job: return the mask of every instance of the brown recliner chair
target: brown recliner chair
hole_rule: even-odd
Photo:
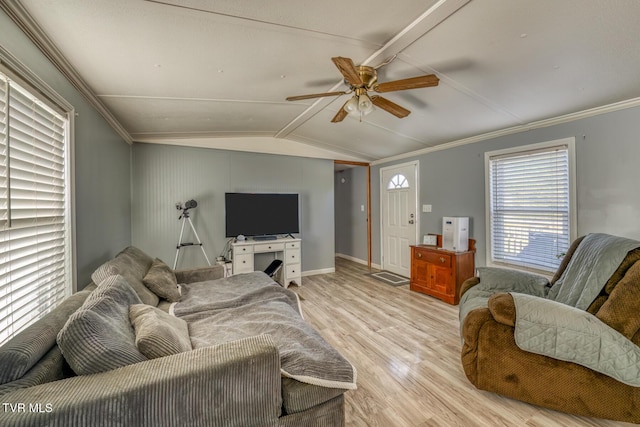
[[[489,296],[484,307],[469,306],[460,328],[463,341],[461,359],[466,376],[477,388],[533,404],[573,414],[630,422],[640,423],[640,387],[630,386],[604,374],[581,365],[525,351],[519,348],[514,337],[516,314],[516,306],[511,294],[500,291]],[[597,297],[587,308],[588,312],[624,336],[636,346],[640,346],[640,248],[629,251]],[[584,237],[572,243],[558,270],[547,286],[552,288],[561,276]],[[462,284],[461,297],[481,282],[477,276]],[[469,299],[462,298],[460,308],[462,314]]]

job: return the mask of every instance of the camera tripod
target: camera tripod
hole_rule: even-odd
[[[176,253],[173,266],[174,271],[176,268],[180,251],[183,247],[194,246],[199,246],[201,250],[208,265],[211,266],[211,264],[207,256],[202,243],[199,237],[191,220],[190,215],[188,211],[189,208],[183,208],[183,211],[179,218],[182,222],[182,224],[179,238],[178,243],[176,247]],[[182,241],[186,222],[188,222],[195,237],[197,243],[189,242],[191,243],[183,243]],[[176,206],[180,209],[181,207]]]

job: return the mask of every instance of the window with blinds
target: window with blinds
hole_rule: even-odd
[[[32,92],[0,72],[0,344],[5,342],[21,330],[51,310],[67,295],[70,285],[68,262],[70,251],[68,235],[67,182],[67,161],[68,119],[34,96]]]
[[[520,147],[519,151],[487,153],[488,166],[488,206],[489,250],[492,263],[503,264],[520,268],[552,272],[556,270],[571,241],[571,215],[572,216],[570,175],[570,145],[565,143],[557,145],[546,145],[526,148]]]

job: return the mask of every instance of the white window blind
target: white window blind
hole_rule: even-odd
[[[570,243],[570,211],[569,148],[565,144],[536,150],[489,156],[490,242],[491,258],[494,263],[504,263],[528,269],[555,271],[561,262],[561,256],[567,249]]]
[[[65,149],[68,136],[68,119],[41,102],[27,90],[0,73],[0,344],[54,308],[66,295],[69,283],[67,261],[70,248],[67,243],[68,223],[66,179],[66,157]]]

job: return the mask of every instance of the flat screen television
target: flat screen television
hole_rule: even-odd
[[[283,234],[299,233],[299,213],[298,194],[280,193],[225,193],[225,207],[226,237],[234,237],[239,235],[250,236],[272,236]]]

